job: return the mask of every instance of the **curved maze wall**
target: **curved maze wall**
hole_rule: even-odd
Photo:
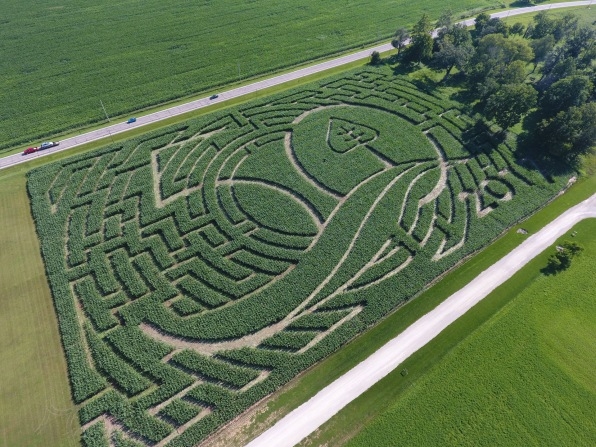
[[[30,172],[28,186],[46,267],[57,310],[74,400],[79,403],[84,445],[192,445],[420,291],[424,285],[545,202],[561,188],[561,179],[546,181],[539,172],[516,163],[508,143],[494,142],[485,127],[462,114],[454,103],[422,92],[404,78],[369,69],[173,127],[128,142],[52,164]]]

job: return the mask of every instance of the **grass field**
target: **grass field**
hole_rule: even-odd
[[[29,208],[24,175],[0,175],[0,227],[2,231],[0,238],[0,280],[2,292],[0,298],[0,350],[2,357],[0,368],[0,444],[7,447],[20,446],[78,446],[80,435],[76,409],[72,402],[66,374],[66,369],[51,297],[39,251],[39,246]]]
[[[540,269],[546,265],[546,258],[554,248],[540,256],[490,296],[486,300],[507,301],[501,309],[448,353],[434,368],[414,383],[396,399],[391,408],[370,420],[363,432],[346,445],[353,447],[363,446],[434,445],[593,445],[596,441],[596,426],[592,411],[596,403],[596,298],[593,260],[596,255],[596,221],[592,219],[578,224],[574,229],[578,235],[573,239],[586,249],[569,270],[554,276],[541,275]],[[401,379],[395,373],[384,385]],[[568,235],[561,239],[571,239]]]
[[[546,177],[515,162],[513,141],[496,139],[480,123],[461,112],[463,105],[419,88],[411,79],[394,75],[389,67],[361,69],[148,134],[133,140],[50,164],[29,173],[28,189],[58,314],[73,396],[78,404],[86,445],[102,445],[101,436],[135,436],[144,442],[188,447],[337,348],[422,289],[430,281],[552,197],[567,179],[563,176]]]
[[[577,16],[581,25],[594,25],[594,21],[596,20],[596,6],[587,7],[578,7],[558,9],[547,11],[548,16],[554,18],[558,19],[568,14],[573,14]],[[528,24],[533,22],[534,13],[508,17],[503,19],[507,23],[511,25],[517,22],[522,23],[527,26]]]
[[[223,0],[217,2],[109,1],[13,1],[3,1],[0,31],[0,46],[3,57],[0,63],[0,147],[8,147],[83,125],[104,121],[105,117],[100,101],[104,104],[107,114],[112,117],[254,76],[390,37],[397,27],[413,25],[423,11],[435,18],[449,6],[457,13],[485,7],[500,7],[498,0],[472,0],[440,2],[429,0],[415,2],[388,0],[373,2],[319,2],[314,0],[253,2],[247,3]]]

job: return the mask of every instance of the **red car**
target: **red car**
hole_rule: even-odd
[[[24,150],[23,155],[26,155],[31,154],[38,151],[38,148],[36,147],[30,147]]]

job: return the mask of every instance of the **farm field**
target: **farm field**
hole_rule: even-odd
[[[502,6],[497,0],[451,0],[444,2],[425,0],[414,3],[403,0],[340,3],[334,2],[272,0],[246,3],[227,0],[212,2],[115,1],[11,1],[3,1],[0,23],[0,49],[3,56],[0,64],[0,148],[6,148],[75,128],[106,120],[100,100],[109,116],[113,117],[282,68],[311,60],[390,37],[397,27],[412,25],[423,11],[436,18],[444,8],[452,8],[455,14],[476,9]]]
[[[0,178],[0,227],[2,231],[0,238],[0,283],[2,291],[0,298],[0,352],[2,357],[0,371],[0,445],[8,447],[17,446],[40,447],[73,447],[79,445],[80,431],[77,419],[77,410],[72,401],[66,372],[66,368],[51,296],[40,255],[40,249],[29,207],[24,175],[7,175],[3,172]]]
[[[496,141],[481,124],[461,113],[462,105],[422,91],[406,78],[394,76],[389,68],[368,68],[164,129],[133,140],[37,168],[29,174],[28,190],[58,315],[73,397],[80,406],[79,416],[85,445],[105,445],[108,436],[150,445],[190,446],[409,299],[432,280],[552,197],[566,184],[566,177],[548,178],[513,159],[511,141]]]
[[[537,258],[487,299],[498,300],[510,293],[510,302],[455,347],[430,371],[402,392],[390,408],[371,420],[363,431],[346,445],[352,447],[364,446],[437,445],[593,445],[596,441],[596,425],[592,415],[596,400],[596,348],[595,341],[596,301],[593,259],[596,255],[596,221],[592,219],[576,225],[576,238],[565,237],[583,245],[584,251],[568,270],[554,276],[545,276],[540,272],[554,248]],[[397,373],[384,384],[400,381]]]

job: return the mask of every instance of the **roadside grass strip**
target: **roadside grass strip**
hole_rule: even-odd
[[[461,114],[462,105],[423,91],[384,67],[361,69],[314,84],[146,134],[141,137],[34,169],[28,175],[28,190],[60,326],[73,397],[80,406],[79,416],[86,445],[103,445],[104,440],[120,438],[145,445],[192,446],[252,405],[413,297],[436,278],[555,196],[567,184],[567,177],[544,173],[526,160],[523,164],[516,161],[514,142],[493,136],[481,121]]]

